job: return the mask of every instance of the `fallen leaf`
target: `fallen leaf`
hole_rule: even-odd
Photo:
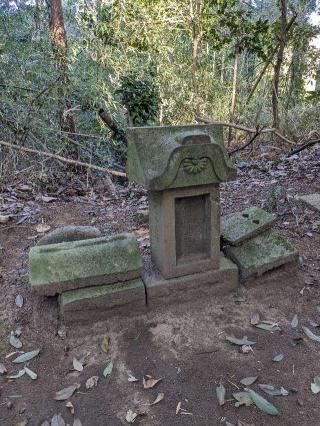
[[[73,358],[73,366],[74,370],[75,370],[79,372],[83,371],[83,367],[84,369],[82,362],[81,362],[75,358]]]
[[[309,324],[313,327],[318,328],[320,325],[320,323],[312,320],[309,320]]]
[[[6,215],[0,215],[0,224],[4,224],[8,223],[8,222],[10,218],[10,216]]]
[[[25,372],[32,380],[36,380],[38,376],[37,375],[37,374],[27,367],[25,366],[24,368]]]
[[[39,233],[44,233],[50,230],[51,228],[51,226],[50,225],[42,224],[38,224],[36,227],[36,231]]]
[[[138,416],[138,414],[134,412],[130,409],[130,411],[129,409],[126,415],[126,418],[125,418],[128,423],[134,423],[136,419]]]
[[[250,377],[242,378],[244,379],[240,380],[240,383],[246,386],[250,386],[251,385],[257,380],[258,376],[254,376],[256,377]]]
[[[148,389],[153,388],[156,384],[162,380],[162,378],[158,379],[155,379],[148,375],[147,375],[143,377],[143,385],[144,389]]]
[[[110,338],[105,336],[102,341],[101,346],[101,350],[102,348],[103,352],[107,353],[109,349],[110,345]]]
[[[260,321],[260,314],[257,312],[255,312],[251,315],[250,320],[251,325],[257,325]]]
[[[283,360],[284,358],[284,354],[281,353],[276,355],[272,358],[272,361],[277,362],[279,362]]]
[[[41,426],[50,426],[50,425],[49,421],[46,420],[39,425]]]
[[[82,422],[78,419],[75,419],[73,423],[73,426],[82,426]]]
[[[95,388],[97,386],[99,378],[98,376],[93,376],[91,377],[87,380],[85,385],[87,390]]]
[[[23,354],[19,356],[12,361],[14,363],[21,363],[29,361],[34,358],[39,354],[40,350],[40,349],[32,351]]]
[[[240,407],[242,405],[248,406],[252,405],[253,402],[251,397],[249,393],[247,392],[236,392],[238,393],[234,393],[233,396],[237,401],[235,404],[236,407]]]
[[[9,338],[9,342],[11,346],[17,349],[20,349],[22,346],[22,342],[15,336],[13,332],[12,332]]]
[[[292,328],[296,328],[298,326],[299,322],[297,314],[295,314],[291,322],[291,326]]]
[[[54,197],[46,196],[42,196],[41,198],[43,202],[48,203],[56,200],[58,198]]]
[[[268,321],[263,321],[255,325],[255,327],[263,330],[272,332],[276,331],[280,331],[281,330],[277,323],[275,323]]]
[[[24,419],[20,421],[19,420],[16,424],[15,422],[15,426],[26,426],[28,423],[28,419]]]
[[[128,377],[128,382],[137,382],[140,380],[138,379],[132,375],[130,374]]]
[[[302,326],[302,328],[304,332],[307,336],[310,339],[314,341],[320,342],[320,336],[314,334],[311,330],[304,326]]]
[[[225,398],[226,390],[224,386],[220,382],[219,386],[216,387],[216,393],[219,405],[221,406],[225,404]]]
[[[320,376],[316,376],[315,378],[314,376],[314,380],[311,384],[311,389],[312,393],[317,394],[320,392]]]
[[[75,410],[73,405],[71,401],[69,401],[66,403],[66,407],[69,408],[72,415],[75,413]]]
[[[103,372],[103,376],[106,377],[109,375],[111,375],[113,368],[113,363],[114,362],[110,361],[105,368]]]
[[[51,426],[65,426],[66,424],[62,416],[60,415],[62,414],[56,414],[52,417],[51,422]]]
[[[269,395],[274,396],[288,396],[289,394],[289,392],[282,387],[281,388],[280,390],[275,388],[274,386],[265,384],[258,384],[259,388]]]
[[[54,398],[56,400],[61,401],[69,399],[74,393],[76,390],[80,388],[80,384],[76,383],[74,384],[69,386],[55,393]]]
[[[177,405],[176,410],[176,415],[178,415],[181,409],[181,403],[180,401]]]
[[[145,404],[150,406],[155,405],[157,404],[164,399],[165,395],[164,393],[158,393],[158,394],[155,400],[151,403],[149,404]]]
[[[16,379],[22,377],[25,373],[25,369],[20,370],[17,374],[13,375],[7,376],[8,379]]]
[[[15,303],[18,308],[22,308],[24,303],[24,301],[23,297],[19,294],[18,294],[15,299]]]
[[[242,337],[244,338],[239,339],[233,336],[228,336],[227,334],[226,339],[226,340],[233,344],[243,346],[243,345],[247,345],[249,346],[255,344],[256,342],[248,340],[247,336]]]
[[[274,416],[279,415],[279,411],[278,410],[274,405],[269,402],[260,395],[254,391],[250,389],[248,389],[248,391],[254,403],[259,409],[267,414]]]
[[[4,364],[2,363],[0,363],[0,373],[1,375],[6,373],[7,371],[7,370]]]

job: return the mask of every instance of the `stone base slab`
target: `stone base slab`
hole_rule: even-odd
[[[241,280],[241,285],[248,289],[262,285],[265,286],[269,286],[277,284],[277,286],[285,287],[286,285],[290,285],[293,280],[296,284],[299,270],[298,262],[294,261],[295,262],[290,262],[268,271],[260,276],[252,276]]]
[[[88,323],[107,319],[113,316],[126,316],[135,315],[145,309],[146,305],[145,288],[141,279],[137,279],[131,281],[96,287],[91,287],[68,291],[61,294],[60,299],[60,312],[65,324],[68,325],[74,323]]]
[[[32,290],[44,295],[50,296],[70,290],[97,285],[110,284],[121,281],[126,281],[140,277],[142,270],[142,259],[139,250],[138,244],[134,234],[120,234],[109,237],[105,237],[33,247],[30,251],[29,257],[30,275],[30,282]]]
[[[234,291],[238,288],[238,267],[231,261],[221,255],[220,265],[219,269],[212,270],[170,279],[165,279],[152,263],[150,259],[147,260],[142,278],[146,287],[147,299],[148,306],[152,307],[157,305],[162,306],[171,303],[178,303],[196,300],[203,297],[207,298],[211,298],[214,303],[214,297]]]
[[[252,275],[259,276],[268,271],[284,264],[292,262],[298,258],[298,251],[282,237],[274,232],[267,232],[255,238],[245,242],[240,246],[236,247],[230,246],[225,247],[225,254],[229,257],[239,266],[241,279],[244,279]]]

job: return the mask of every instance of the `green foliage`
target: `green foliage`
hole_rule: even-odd
[[[120,98],[121,103],[127,109],[131,119],[132,119],[133,125],[140,126],[151,124],[156,120],[158,115],[161,101],[158,87],[155,83],[154,78],[155,76],[153,72],[141,74],[135,71],[129,73],[120,77],[120,86],[115,92]]]

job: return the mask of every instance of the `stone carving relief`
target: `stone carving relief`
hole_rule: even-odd
[[[190,157],[192,158],[188,158],[184,159],[182,163],[183,169],[186,173],[194,175],[199,173],[205,170],[207,167],[209,163],[209,159],[206,157],[201,157],[195,158],[197,157]]]

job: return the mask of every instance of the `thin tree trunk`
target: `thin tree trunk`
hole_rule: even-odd
[[[197,77],[198,61],[199,47],[201,40],[201,32],[199,22],[201,18],[202,0],[196,0],[194,5],[192,0],[190,2],[191,31],[192,33],[192,61],[191,70],[192,82],[193,94],[194,108],[195,116],[200,116],[201,98],[199,92],[199,85]]]
[[[280,0],[280,6],[281,14],[280,23],[279,46],[276,62],[274,66],[274,75],[272,87],[272,99],[273,121],[273,127],[279,129],[279,87],[281,68],[283,62],[284,56],[284,51],[286,46],[287,36],[287,5],[286,0]]]
[[[58,85],[59,107],[59,121],[61,130],[73,133],[75,132],[75,125],[73,116],[71,111],[72,107],[68,93],[69,87],[69,81],[67,69],[67,38],[64,23],[62,4],[61,0],[46,0],[49,14],[49,29],[51,41],[55,58],[56,58],[57,66],[60,77],[60,84]]]

